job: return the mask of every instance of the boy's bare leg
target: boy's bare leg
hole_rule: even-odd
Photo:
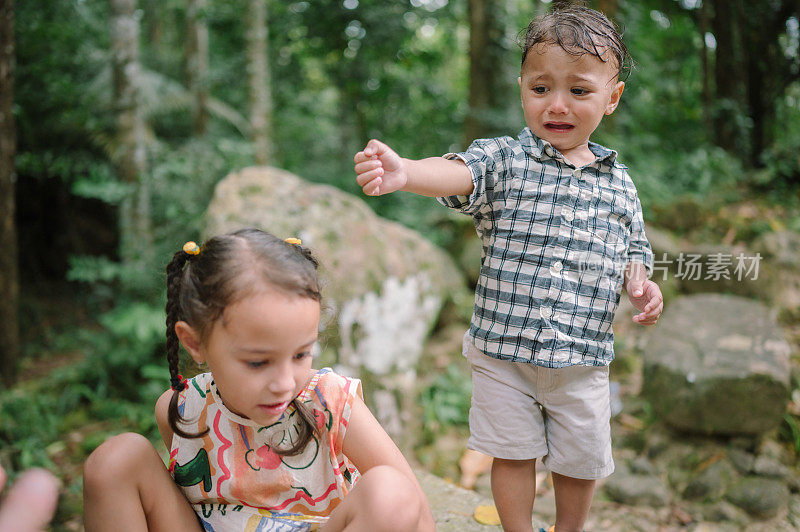
[[[536,487],[535,468],[536,460],[513,460],[494,458],[491,473],[491,484],[494,501],[496,506],[505,532],[533,532],[532,513]]]
[[[596,481],[572,478],[552,472],[552,475],[556,506],[556,515],[555,532],[578,532],[582,531],[588,516],[594,492]]]

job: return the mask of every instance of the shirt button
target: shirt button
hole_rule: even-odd
[[[561,271],[563,266],[561,262],[559,261],[560,262],[555,262],[552,267],[555,272],[559,272]]]
[[[540,314],[542,318],[547,319],[552,315],[552,309],[549,307],[540,307]]]
[[[570,211],[566,211],[568,212],[564,213],[564,217],[566,221],[571,222],[574,218],[574,214]]]
[[[576,169],[573,173],[573,174],[576,178],[580,178],[582,174],[582,173],[581,169]]]
[[[593,194],[589,191],[582,191],[581,194],[582,199],[587,200],[587,201],[591,199],[591,194]]]

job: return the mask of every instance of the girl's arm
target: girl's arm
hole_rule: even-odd
[[[168,452],[171,450],[171,445],[173,437],[173,432],[168,421],[168,409],[170,401],[174,392],[170,388],[159,397],[156,403],[155,410],[155,417],[160,434]]]
[[[430,530],[434,530],[434,520],[425,495],[411,468],[403,455],[372,414],[361,398],[356,396],[353,403],[351,415],[343,443],[343,452],[362,474],[375,466],[388,465],[398,470],[406,476],[417,488],[425,514],[422,519]]]

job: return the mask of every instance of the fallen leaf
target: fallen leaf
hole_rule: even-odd
[[[701,472],[708,468],[708,467],[721,460],[725,457],[725,452],[721,451],[716,453],[702,462],[698,465],[695,471],[697,473]]]
[[[474,514],[475,520],[480,523],[486,525],[499,526],[501,523],[497,509],[494,505],[481,505],[476,508]]]

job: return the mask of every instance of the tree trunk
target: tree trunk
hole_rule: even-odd
[[[711,126],[712,121],[710,109],[712,100],[710,82],[709,48],[706,43],[706,35],[709,31],[709,7],[708,2],[703,2],[700,8],[697,22],[701,38],[702,91],[703,123],[706,133],[710,139],[713,134]]]
[[[712,25],[717,44],[715,52],[715,107],[712,111],[716,143],[721,147],[735,154],[740,143],[736,142],[741,132],[737,128],[736,112],[741,109],[745,109],[745,100],[741,88],[742,84],[735,81],[744,78],[741,57],[742,52],[738,33],[739,23],[737,0],[731,2],[715,0],[712,3],[714,13]]]
[[[753,123],[750,132],[750,165],[756,168],[763,167],[762,154],[774,139],[774,123],[776,115],[776,104],[784,94],[787,87],[797,79],[797,73],[792,71],[791,62],[786,56],[780,38],[785,32],[788,18],[800,16],[800,1],[795,1],[771,2],[764,6],[746,5],[747,11],[742,7],[742,28],[743,40],[746,45],[746,78],[748,115]]]
[[[709,2],[713,9],[712,28],[717,42],[714,67],[715,83],[713,118],[715,143],[737,156],[748,166],[757,167],[762,165],[761,154],[772,140],[776,103],[797,76],[791,70],[791,62],[785,57],[780,40],[785,32],[787,18],[798,15],[799,1],[743,0],[722,1],[714,0]],[[744,127],[742,118],[748,119],[749,127]]]
[[[161,44],[163,35],[162,16],[161,18],[162,10],[160,0],[145,0],[144,5],[144,18],[146,25],[146,30],[147,40],[149,44],[157,51]]]
[[[272,109],[270,79],[268,60],[268,29],[266,0],[250,0],[247,39],[250,112],[250,117],[256,164],[274,164],[274,147],[272,139]]]
[[[508,124],[504,123],[506,107],[504,77],[505,52],[502,42],[504,31],[501,14],[501,3],[496,0],[468,0],[468,14],[470,26],[470,69],[469,74],[470,82],[468,102],[469,110],[465,120],[464,130],[467,144],[474,139],[508,133]]]
[[[113,157],[122,181],[130,186],[130,191],[120,205],[120,255],[124,264],[141,271],[150,258],[152,254],[149,197],[149,190],[145,182],[146,165],[145,127],[142,115],[139,82],[140,73],[139,52],[139,26],[135,14],[136,0],[112,0],[112,48],[114,101],[117,117],[117,147]]]
[[[769,68],[769,57],[760,57],[768,54],[768,50],[759,47],[760,52],[756,55],[750,51],[746,56],[747,76],[745,80],[747,91],[747,104],[748,114],[751,118],[749,161],[750,166],[755,167],[761,166],[760,158],[763,150],[766,130],[765,123],[771,123],[774,109],[774,102],[766,102],[764,96],[766,91],[765,83],[769,82],[769,72],[765,72],[765,68]],[[753,44],[764,44],[756,34]],[[755,33],[759,33],[763,30],[759,28]]]
[[[15,171],[16,133],[13,112],[13,90],[15,58],[14,47],[14,0],[0,0],[0,250],[0,295],[0,375],[0,379],[6,385],[10,385],[16,378],[16,365],[19,353],[18,309],[19,289],[15,216]]]
[[[209,44],[208,29],[206,21],[206,0],[190,0],[187,12],[186,70],[186,83],[193,97],[193,130],[196,136],[203,136],[207,132],[208,110],[208,87],[207,83],[209,70],[208,49]]]

